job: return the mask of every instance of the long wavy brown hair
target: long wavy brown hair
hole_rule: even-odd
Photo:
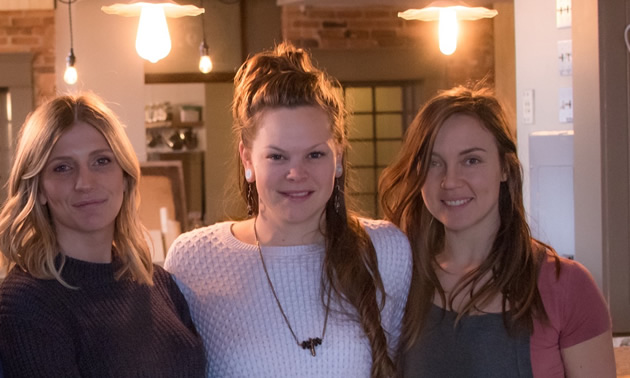
[[[402,148],[394,162],[384,171],[379,181],[380,202],[386,218],[401,228],[409,237],[413,251],[414,269],[409,297],[405,314],[403,337],[407,346],[412,345],[421,333],[436,291],[447,308],[452,308],[454,297],[465,291],[467,299],[458,310],[458,320],[465,315],[470,314],[497,295],[502,296],[502,309],[504,324],[510,333],[525,329],[533,331],[533,317],[547,318],[537,286],[538,271],[543,258],[548,254],[556,256],[556,268],[559,275],[559,260],[552,248],[532,238],[526,219],[522,196],[522,169],[518,159],[515,139],[502,106],[489,89],[457,87],[439,94],[428,102],[417,115],[406,132]],[[502,167],[508,179],[501,183],[499,197],[500,225],[487,258],[480,266],[462,277],[455,287],[448,300],[435,272],[438,265],[436,256],[443,251],[445,240],[444,226],[432,216],[423,200],[421,191],[426,179],[435,140],[442,124],[454,114],[464,114],[477,118],[494,137],[497,144]],[[489,275],[489,280],[482,282]]]
[[[115,221],[113,251],[121,263],[116,277],[128,275],[139,282],[151,284],[153,267],[149,250],[144,234],[145,230],[138,217],[139,196],[138,181],[140,177],[140,166],[132,146],[120,121],[98,96],[91,93],[78,95],[66,95],[57,97],[39,106],[27,119],[21,129],[7,186],[9,195],[0,212],[0,250],[6,259],[5,263],[10,267],[18,266],[36,278],[55,279],[68,287],[60,275],[65,257],[61,255],[61,265],[54,262],[60,254],[55,231],[46,205],[42,205],[37,199],[40,183],[40,175],[57,140],[78,121],[88,123],[102,134],[107,141],[124,173],[125,187],[121,209]]]
[[[345,150],[347,146],[345,127],[345,110],[338,82],[313,65],[310,56],[304,51],[286,42],[277,46],[274,50],[259,53],[249,58],[240,68],[235,77],[235,93],[233,103],[233,114],[235,139],[250,149],[257,131],[257,126],[265,110],[281,107],[317,106],[326,112],[330,119],[331,131],[337,145]],[[346,209],[345,194],[347,165],[344,152],[342,161],[344,174],[336,180],[333,192],[325,207],[325,228],[322,232],[325,238],[325,253],[322,277],[322,302],[326,305],[325,296],[329,290],[336,297],[354,307],[358,315],[358,320],[371,343],[372,362],[371,377],[391,377],[394,373],[393,358],[389,356],[386,336],[381,324],[380,312],[385,301],[383,282],[379,273],[375,249],[368,235],[355,216]],[[244,176],[243,166],[239,164],[239,188],[244,201],[249,204],[254,216],[258,213],[258,197],[255,185],[249,185]],[[339,206],[336,210],[336,199]]]

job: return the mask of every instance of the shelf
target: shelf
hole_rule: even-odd
[[[204,126],[204,121],[192,122],[184,122],[162,121],[158,122],[145,122],[146,129],[150,129],[173,128],[189,128],[200,127]]]

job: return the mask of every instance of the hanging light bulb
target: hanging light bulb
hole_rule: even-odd
[[[76,57],[73,50],[73,41],[72,20],[71,5],[75,0],[59,0],[60,2],[68,4],[69,25],[70,37],[70,51],[66,59],[66,68],[63,76],[64,80],[67,84],[72,85],[76,84],[78,78],[78,74],[75,65],[76,61]]]
[[[459,1],[437,1],[430,3],[427,7],[420,9],[409,9],[403,12],[399,12],[398,16],[406,20],[439,21],[439,43],[440,51],[447,56],[453,54],[457,46],[458,24],[458,20],[477,20],[483,18],[490,18],[495,17],[498,13],[497,11],[482,7],[469,7],[466,3]]]
[[[213,65],[209,55],[209,49],[208,45],[206,41],[205,32],[205,19],[203,14],[201,18],[202,34],[202,41],[199,48],[200,52],[199,70],[205,74],[209,73],[212,69]],[[204,4],[204,0],[201,0],[200,4],[203,9]]]
[[[195,16],[204,13],[204,9],[191,5],[180,5],[171,0],[146,0],[142,1],[132,1],[128,4],[117,3],[109,6],[105,6],[100,9],[107,14],[113,14],[130,17],[135,16],[140,16],[136,40],[136,50],[140,57],[154,63],[167,56],[171,49],[171,42],[166,17],[172,17]]]
[[[458,28],[457,15],[455,10],[451,8],[446,8],[444,9],[440,9],[439,14],[439,47],[441,52],[446,55],[451,55],[456,50],[457,44]]]
[[[171,49],[171,41],[165,14],[163,8],[159,5],[149,4],[142,7],[138,27],[135,46],[139,56],[148,61],[155,63],[168,55]]]
[[[78,78],[78,74],[75,66],[76,58],[74,54],[72,47],[70,52],[66,59],[66,69],[64,73],[64,80],[67,84],[72,85],[76,83]]]
[[[208,52],[208,46],[204,38],[200,46],[200,53],[199,70],[204,74],[208,73],[212,70],[213,66],[211,59]]]

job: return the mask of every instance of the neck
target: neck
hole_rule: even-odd
[[[291,224],[287,223],[279,224],[263,214],[259,214],[252,222],[252,230],[254,230],[254,224],[258,242],[264,245],[284,246],[314,244],[322,242],[324,237],[321,231],[323,224],[323,216],[321,222],[305,224]]]
[[[112,260],[112,251],[113,235],[105,235],[89,236],[81,235],[77,237],[77,235],[70,235],[63,233],[57,234],[57,242],[63,254],[72,258],[88,262],[97,263],[110,263]]]
[[[459,234],[452,233],[447,231],[445,235],[445,243],[444,250],[438,256],[438,261],[441,267],[448,271],[461,271],[464,273],[478,267],[488,256],[495,238],[495,234],[487,235],[470,235],[466,236]]]

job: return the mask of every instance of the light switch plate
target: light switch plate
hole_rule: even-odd
[[[522,100],[522,108],[523,124],[534,124],[534,89],[527,89],[523,91]]]
[[[571,27],[571,0],[556,0],[556,20],[557,28],[562,28]]]
[[[560,123],[573,123],[573,108],[572,87],[566,88],[559,88],[559,119]]]
[[[572,76],[572,40],[562,40],[557,42],[558,56],[558,64],[559,74],[562,76]]]

